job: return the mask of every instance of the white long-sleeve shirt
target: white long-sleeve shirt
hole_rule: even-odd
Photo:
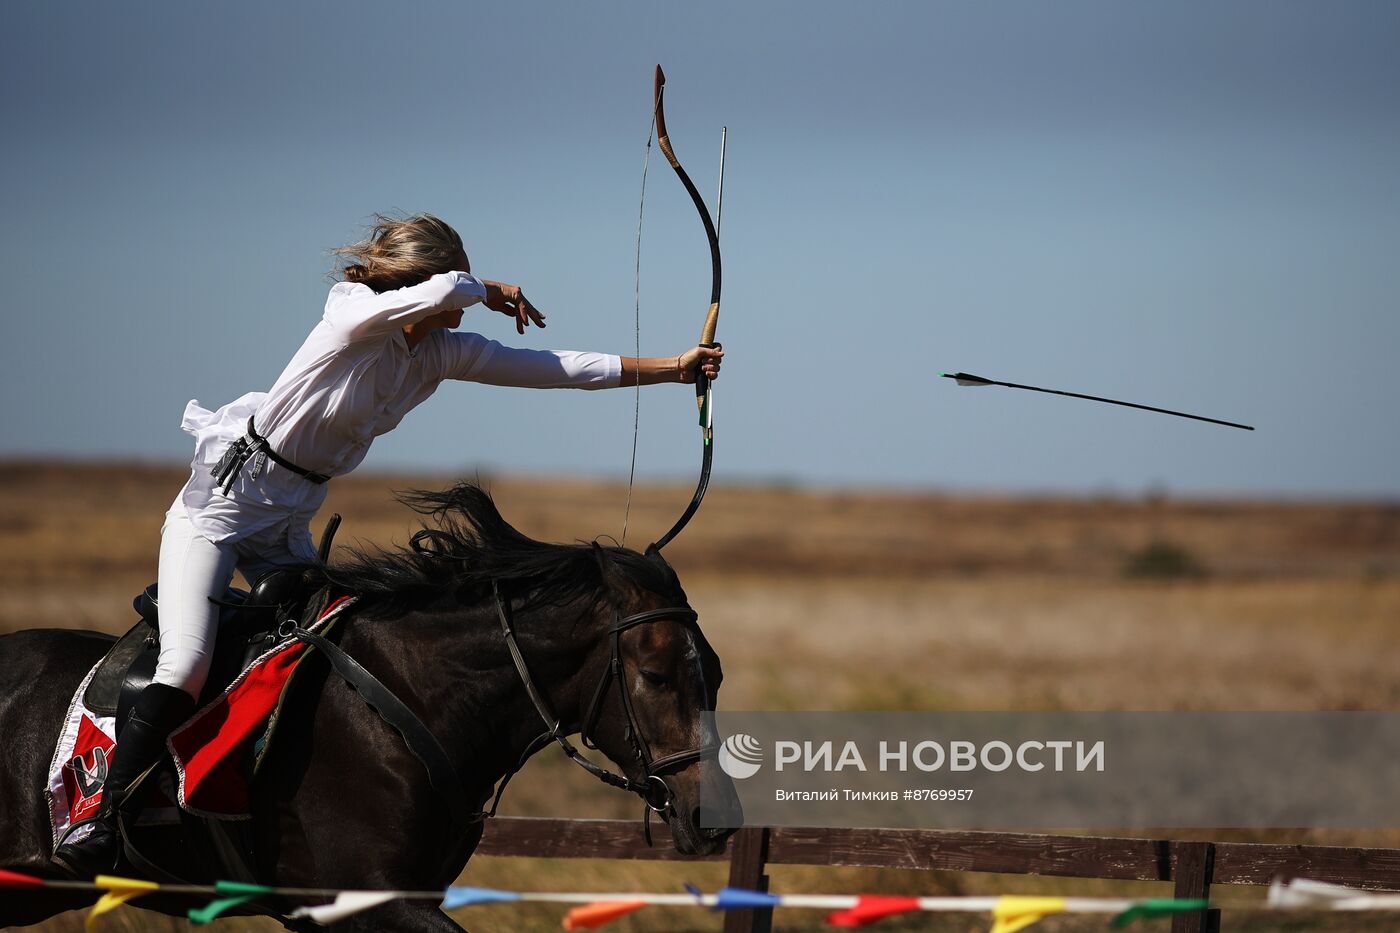
[[[213,482],[212,468],[229,444],[245,434],[249,417],[279,455],[305,469],[334,477],[352,471],[364,458],[374,438],[394,428],[408,411],[428,398],[445,378],[533,388],[605,388],[620,384],[621,358],[604,353],[513,349],[475,333],[436,329],[411,350],[401,328],[444,310],[469,307],[487,294],[483,281],[467,273],[449,271],[412,287],[378,293],[363,284],[340,283],[331,288],[322,317],[269,391],[249,393],[211,413],[194,400],[188,402],[181,427],[197,439],[191,477],[180,496],[198,532],[213,541],[235,541],[283,522],[304,527],[323,502],[328,489],[268,460],[255,480],[251,463],[241,471],[227,496]]]

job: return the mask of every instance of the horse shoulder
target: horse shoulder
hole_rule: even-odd
[[[70,630],[36,629],[0,635],[0,748],[5,748],[4,765],[0,770],[0,814],[5,814],[5,832],[0,835],[0,867],[40,866],[47,862],[49,843],[48,805],[43,796],[47,784],[48,770],[68,706],[84,676],[113,643],[111,636]]]
[[[318,657],[310,669],[299,672],[268,757],[261,768],[254,791],[261,863],[270,866],[278,883],[375,887],[437,883],[456,857],[463,838],[452,831],[420,762],[411,754],[399,735]],[[382,640],[356,634],[354,626],[343,633],[340,646],[397,692],[402,687],[395,675],[401,658],[387,665],[371,645]],[[456,878],[453,869],[443,885]]]

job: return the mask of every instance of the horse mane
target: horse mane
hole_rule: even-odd
[[[348,559],[323,568],[329,583],[361,597],[362,603],[402,611],[425,608],[450,596],[457,600],[486,598],[494,582],[516,598],[526,597],[531,604],[563,605],[580,600],[595,602],[611,594],[610,578],[616,577],[685,604],[685,596],[675,573],[659,552],[651,549],[645,555],[624,547],[590,542],[563,544],[538,541],[518,531],[504,519],[489,493],[473,482],[463,482],[443,491],[413,490],[397,494],[400,501],[428,519],[407,548],[354,548]]]

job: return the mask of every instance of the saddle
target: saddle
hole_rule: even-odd
[[[342,517],[335,513],[328,522],[320,544],[317,563],[278,567],[260,576],[249,592],[231,586],[216,602],[220,607],[215,653],[199,702],[201,706],[223,692],[251,662],[282,640],[279,630],[286,621],[304,619],[315,601],[324,601],[324,579],[318,571],[325,563]],[[122,722],[143,689],[153,681],[159,650],[159,593],[154,582],[132,600],[139,619],[127,633],[120,637],[100,663],[83,697],[87,708],[98,715],[112,715]]]

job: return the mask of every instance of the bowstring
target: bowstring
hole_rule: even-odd
[[[649,160],[656,123],[656,114],[653,108],[646,141],[639,206],[635,254],[634,283],[634,333],[636,368],[636,380],[634,390],[634,424],[627,496],[620,544],[625,548],[630,517],[630,507],[632,502],[637,456],[639,428],[641,375],[640,367],[640,272],[645,193],[649,167]]]

